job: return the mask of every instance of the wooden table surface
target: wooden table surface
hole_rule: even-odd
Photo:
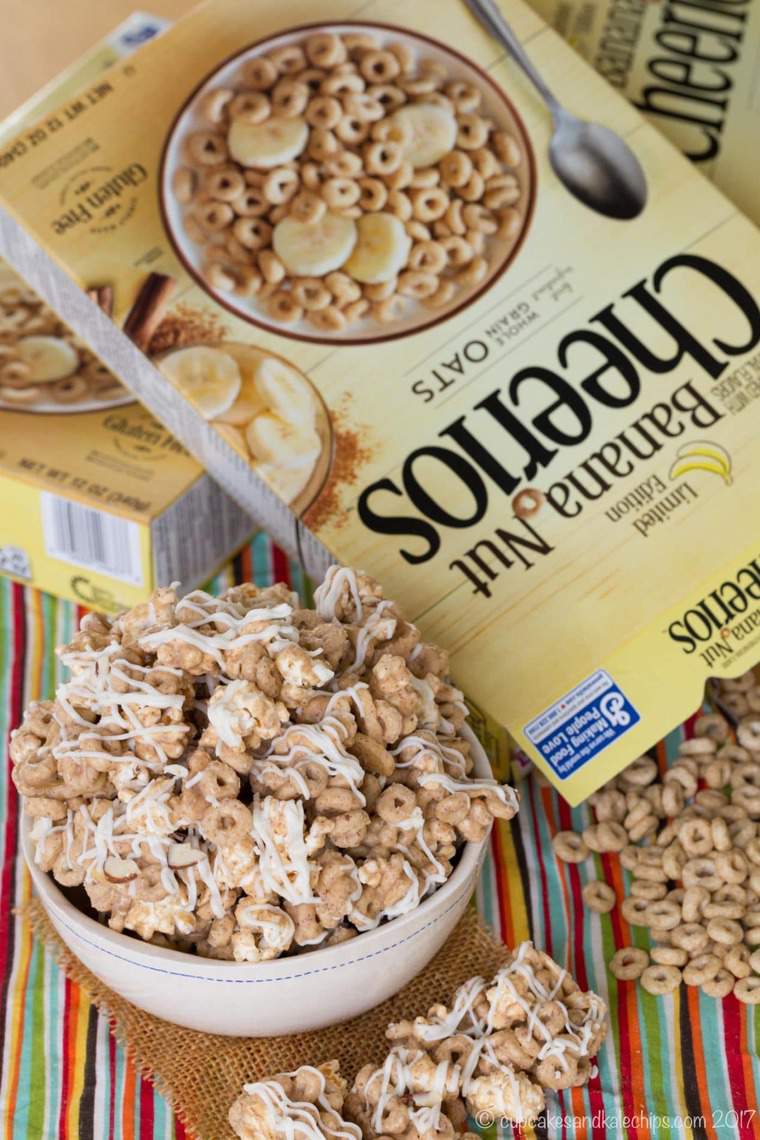
[[[32,95],[36,90],[77,59],[137,8],[140,0],[2,0],[3,32],[0,50],[0,118],[4,117]],[[193,0],[148,0],[143,10],[170,19],[176,19],[195,5]]]

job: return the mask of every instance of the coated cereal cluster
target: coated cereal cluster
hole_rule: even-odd
[[[266,1140],[295,1133],[316,1140],[323,1136],[379,1138],[397,1137],[401,1140],[476,1140],[467,1129],[468,1117],[502,1119],[521,1124],[535,1120],[545,1108],[545,1092],[584,1086],[594,1071],[592,1061],[607,1033],[607,1009],[597,994],[582,991],[565,970],[529,942],[521,943],[490,982],[475,976],[457,990],[450,1005],[436,1004],[426,1016],[389,1025],[386,1035],[392,1046],[381,1066],[369,1064],[360,1069],[347,1096],[335,1062],[316,1070],[309,1068],[247,1086],[230,1111],[230,1121],[240,1140]],[[326,1102],[338,1118],[326,1116]]]
[[[411,909],[448,879],[462,841],[484,839],[494,815],[509,820],[518,808],[516,792],[489,779],[474,779],[468,742],[460,735],[467,711],[461,694],[447,679],[447,654],[424,641],[372,578],[349,569],[332,567],[315,595],[315,609],[302,608],[288,587],[237,586],[217,598],[197,590],[180,599],[171,587],[114,619],[89,614],[61,657],[72,675],[53,700],[32,704],[11,741],[15,781],[32,821],[36,862],[65,887],[84,886],[93,908],[107,914],[110,927],[211,957],[254,962],[351,938]]]

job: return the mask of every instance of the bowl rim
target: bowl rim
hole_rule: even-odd
[[[22,810],[20,823],[22,851],[37,893],[46,911],[49,904],[57,912],[56,917],[75,937],[98,951],[137,967],[190,979],[241,983],[285,981],[346,967],[398,948],[438,921],[458,905],[465,890],[469,894],[491,831],[480,842],[468,841],[462,847],[457,864],[447,881],[411,911],[343,943],[291,956],[258,963],[245,963],[207,958],[186,952],[153,945],[136,937],[112,930],[81,911],[65,896],[49,872],[42,871],[34,861],[30,817]],[[475,772],[479,777],[492,776],[490,763],[483,747],[468,724],[461,733],[471,744]],[[184,971],[170,969],[171,965],[187,967]],[[239,975],[254,973],[255,977]]]
[[[537,180],[537,165],[532,139],[523,117],[511,97],[481,65],[445,42],[423,32],[389,22],[333,19],[309,22],[286,27],[252,42],[221,60],[195,85],[175,114],[164,138],[158,167],[157,194],[161,222],[174,254],[194,284],[232,315],[259,331],[298,342],[325,345],[335,348],[371,346],[425,333],[464,312],[500,282],[520,251],[532,226],[538,193]],[[416,326],[366,337],[330,337],[289,330],[287,326],[281,327],[242,310],[219,293],[208,288],[186,254],[171,222],[165,198],[169,152],[180,122],[201,90],[223,70],[252,52],[264,50],[269,44],[287,36],[337,28],[377,30],[427,43],[476,73],[480,79],[508,109],[521,135],[529,174],[527,205],[520,234],[497,271],[454,307]]]

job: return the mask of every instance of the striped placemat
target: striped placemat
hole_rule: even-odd
[[[602,916],[584,910],[580,889],[588,876],[603,877],[622,895],[624,873],[610,856],[594,856],[594,865],[568,866],[556,862],[549,843],[555,830],[586,826],[587,809],[572,809],[551,789],[532,777],[521,784],[522,808],[515,822],[496,826],[477,895],[478,906],[490,925],[509,945],[529,936],[570,969],[583,988],[593,988],[609,1000],[612,1028],[609,1041],[599,1058],[599,1075],[588,1087],[551,1100],[544,1119],[516,1136],[574,1140],[626,1137],[635,1140],[657,1140],[661,1137],[760,1138],[760,1115],[757,1106],[760,1083],[760,1007],[744,1007],[732,997],[719,1002],[686,988],[667,998],[655,998],[606,974],[605,963],[620,945],[647,945],[647,934],[640,928],[629,928],[617,910]],[[70,982],[12,911],[30,895],[30,882],[17,849],[17,797],[5,762],[0,783],[0,834],[2,877],[0,895],[0,1136],[5,1140],[185,1140],[187,1133],[159,1094],[138,1073],[86,996]],[[4,743],[27,701],[52,694],[58,675],[54,647],[72,636],[82,612],[71,604],[0,579],[0,732]],[[211,585],[214,592],[237,580],[288,581],[298,590],[304,586],[298,570],[263,535],[258,535]],[[662,766],[692,727],[690,721],[656,748]]]

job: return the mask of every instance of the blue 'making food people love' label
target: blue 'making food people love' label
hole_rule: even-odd
[[[525,726],[525,734],[543,758],[560,778],[566,778],[608,746],[639,722],[640,715],[619,687],[605,670],[599,669],[546,709]]]

